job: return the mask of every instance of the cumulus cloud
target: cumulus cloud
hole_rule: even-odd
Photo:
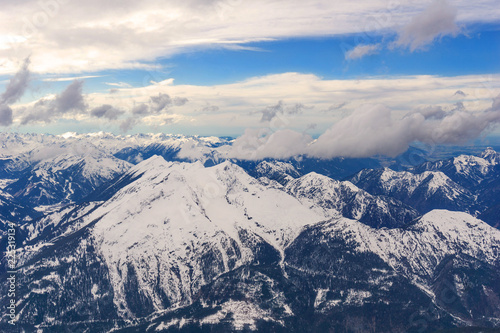
[[[383,106],[374,106],[356,112],[337,123],[322,135],[318,139],[310,148],[309,155],[320,157],[347,156],[352,157],[365,157],[380,154],[391,156],[395,156],[405,151],[413,141],[417,141],[430,144],[453,144],[462,143],[475,138],[485,131],[500,123],[500,95],[494,99],[492,107],[480,112],[469,112],[461,105],[457,105],[447,113],[439,107],[424,108],[409,113],[401,118],[397,118],[391,110]]]
[[[24,94],[28,86],[30,77],[30,73],[29,69],[30,59],[26,58],[24,61],[22,66],[18,72],[10,79],[8,83],[5,91],[0,96],[0,125],[4,126],[8,126],[12,124],[13,120],[13,112],[10,105],[18,101]]]
[[[269,122],[279,115],[292,115],[301,113],[303,109],[307,109],[303,104],[299,103],[289,106],[284,103],[283,101],[279,101],[276,105],[268,106],[262,110],[257,112],[262,114],[261,122]]]
[[[429,144],[452,144],[463,143],[479,136],[485,131],[497,126],[500,122],[500,94],[494,99],[491,107],[481,112],[470,112],[461,104],[456,104],[450,111],[445,111],[440,107],[420,108],[408,113],[402,117],[397,117],[394,111],[382,105],[371,105],[361,108],[334,124],[314,141],[308,135],[290,130],[281,130],[274,132],[267,130],[247,130],[245,134],[235,140],[229,156],[245,159],[256,160],[266,158],[287,158],[299,155],[321,158],[346,157],[368,157],[376,155],[384,155],[393,157],[406,151],[411,143],[417,141]]]
[[[346,53],[345,56],[346,60],[350,60],[359,59],[364,57],[368,55],[372,55],[378,53],[380,46],[379,44],[372,44],[368,45],[359,45],[354,48]]]
[[[0,104],[6,105],[10,105],[18,101],[24,94],[28,86],[30,77],[29,64],[30,66],[30,59],[26,58],[21,68],[10,80],[8,84],[4,93],[0,97]]]
[[[91,116],[99,118],[105,118],[110,120],[114,120],[118,118],[120,115],[124,114],[124,111],[116,109],[116,108],[111,105],[107,104],[105,104],[98,107],[94,108],[90,111]]]
[[[156,113],[158,113],[164,110],[169,107],[174,103],[168,94],[159,93],[158,96],[151,96],[150,99],[150,108],[151,112]]]
[[[75,80],[59,95],[58,95],[54,101],[55,105],[55,108],[58,113],[65,113],[72,110],[76,110],[83,111],[86,107],[83,94],[82,92],[83,88],[83,81],[79,80]]]
[[[416,16],[405,26],[401,30],[395,44],[396,46],[407,47],[413,52],[415,50],[420,49],[431,43],[437,38],[449,35],[456,35],[460,30],[456,23],[457,13],[457,9],[446,0],[435,0],[428,8]]]
[[[292,130],[288,129],[279,130],[275,132],[271,132],[265,129],[247,129],[244,134],[235,140],[228,154],[229,158],[234,158],[254,160],[260,160],[268,157],[277,158],[285,158],[306,153],[308,145],[311,143],[312,139],[309,135],[296,132]]]
[[[130,117],[121,122],[120,126],[120,130],[124,133],[125,133],[132,129],[137,123],[137,119],[133,118],[134,117]]]
[[[478,112],[491,106],[488,99],[493,97],[491,93],[500,91],[500,74],[448,77],[428,75],[416,76],[400,76],[345,79],[337,80],[323,79],[311,74],[285,73],[252,78],[241,82],[212,86],[190,85],[174,85],[162,82],[150,86],[121,89],[117,95],[111,95],[106,92],[94,93],[90,96],[84,96],[84,102],[90,104],[85,111],[72,111],[51,118],[52,122],[44,127],[44,131],[60,130],[62,123],[57,121],[58,118],[73,119],[92,131],[101,129],[102,122],[108,121],[107,118],[91,118],[90,109],[107,104],[125,112],[123,119],[132,116],[140,122],[143,130],[155,131],[166,115],[177,114],[175,121],[176,131],[194,127],[199,135],[234,135],[236,131],[249,127],[270,126],[274,128],[294,128],[301,132],[308,123],[317,123],[318,127],[313,134],[317,135],[331,124],[366,104],[382,104],[393,110],[397,118],[411,111],[414,105],[443,105],[447,101],[455,103],[459,100],[452,95],[458,90],[471,92],[464,103],[470,112]],[[269,122],[261,122],[262,110],[278,105],[269,101],[289,100],[292,96],[300,96],[300,102],[313,109],[303,110],[300,116],[275,117]],[[188,106],[178,108],[174,106],[160,114],[149,113],[150,97],[167,92],[173,101],[177,95],[190,98]],[[32,104],[12,107],[16,124],[21,122],[34,109]],[[220,107],[219,112],[209,113],[199,112],[208,105],[216,105]],[[49,96],[40,101],[42,112],[57,96]],[[133,114],[133,109],[145,103],[147,112]],[[292,103],[282,104],[292,112],[301,108]],[[113,121],[111,129],[119,130],[121,119]],[[324,112],[331,107],[332,112]],[[447,113],[450,108],[443,108]]]
[[[422,115],[425,119],[443,119],[448,113],[447,111],[442,108],[444,107],[438,106],[428,106],[424,107],[419,107],[409,113],[410,115],[413,114],[418,114]]]
[[[410,139],[411,133],[411,127],[416,125],[423,117],[416,117],[412,116],[406,117],[401,120],[394,120],[391,110],[382,105],[375,105],[356,110],[355,112],[339,121],[331,127],[315,141],[308,151],[308,155],[316,157],[329,158],[338,156],[353,157],[361,157],[372,156],[378,154],[389,155],[406,150],[407,144],[413,140]]]
[[[140,103],[135,105],[134,106],[132,109],[132,114],[137,115],[145,115],[149,113],[149,106],[144,103]]]
[[[135,104],[132,110],[132,114],[138,116],[152,114],[158,114],[164,112],[168,112],[172,106],[182,106],[188,102],[188,98],[183,98],[177,97],[171,98],[170,95],[163,93],[158,93],[158,95],[151,96],[147,103],[141,103]]]
[[[13,114],[12,110],[9,106],[4,104],[0,104],[0,125],[4,126],[8,126],[12,124],[13,120]]]
[[[63,115],[70,112],[79,113],[84,112],[87,107],[82,91],[83,85],[83,81],[74,80],[63,92],[51,99],[47,98],[38,101],[32,106],[24,110],[24,114],[21,120],[21,124],[24,125],[33,122],[43,122],[47,123],[52,121],[54,117]]]

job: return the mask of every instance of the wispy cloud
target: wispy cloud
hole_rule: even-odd
[[[359,45],[354,48],[346,53],[345,57],[349,60],[359,59],[364,57],[368,55],[372,55],[378,53],[380,49],[380,44],[371,44],[369,45]]]
[[[90,75],[86,76],[80,76],[66,77],[46,78],[42,79],[42,81],[49,82],[65,82],[77,80],[81,80],[95,78],[99,78],[104,76],[101,75]]]
[[[128,88],[132,87],[131,85],[125,82],[105,82],[106,85],[122,88]]]

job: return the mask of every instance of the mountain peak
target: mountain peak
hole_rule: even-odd
[[[500,164],[500,154],[495,151],[492,147],[487,147],[480,155],[480,157],[486,160],[492,164],[497,165],[495,164]]]
[[[174,163],[170,162],[167,162],[162,156],[156,155],[154,155],[149,158],[145,160],[133,167],[130,171],[132,173],[143,173],[150,170],[156,170],[169,167]]]

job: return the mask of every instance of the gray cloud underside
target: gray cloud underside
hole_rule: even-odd
[[[307,109],[307,107],[300,103],[289,106],[285,105],[284,101],[280,101],[275,105],[266,107],[266,108],[260,111],[257,111],[257,113],[262,113],[262,117],[260,121],[263,122],[269,122],[276,118],[279,115],[292,115],[301,113],[305,109]]]
[[[168,94],[162,93],[158,93],[160,94],[150,97],[149,103],[142,103],[135,105],[132,109],[132,114],[137,115],[158,114],[162,112],[168,111],[171,107],[176,106],[180,106],[184,105],[188,102],[188,98],[183,98],[177,97],[171,98]]]
[[[456,23],[457,15],[457,8],[453,6],[446,0],[435,0],[426,10],[416,16],[405,26],[401,30],[398,38],[394,44],[398,46],[407,47],[412,51],[419,49],[427,45],[437,38],[447,35],[456,35],[460,30]]]
[[[8,126],[12,124],[13,120],[13,112],[11,108],[7,105],[1,105],[0,103],[0,125],[3,126]]]
[[[38,101],[32,106],[23,111],[24,114],[21,120],[21,124],[24,125],[33,122],[43,122],[47,123],[52,121],[55,118],[70,112],[83,112],[87,107],[82,93],[83,81],[75,80],[61,93],[53,99],[42,99]]]
[[[29,82],[30,78],[30,73],[29,69],[30,59],[26,58],[23,63],[22,67],[20,69],[9,81],[4,92],[0,96],[0,126],[8,126],[12,124],[13,120],[13,112],[10,105],[18,101],[24,94],[28,87]]]
[[[0,97],[0,104],[10,105],[18,101],[24,94],[28,86],[30,78],[30,73],[29,69],[30,59],[26,58],[21,68],[10,80],[8,84],[4,93]]]
[[[124,111],[120,110],[119,110],[108,104],[104,104],[104,105],[94,108],[90,111],[91,116],[99,118],[105,118],[110,120],[114,120],[118,118],[121,115],[125,113]]]

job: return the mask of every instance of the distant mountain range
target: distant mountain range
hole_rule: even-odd
[[[51,136],[1,133],[0,196],[1,247],[6,249],[6,224],[15,222],[18,264],[16,300],[17,328],[32,332],[220,332],[249,331],[278,332],[428,332],[470,326],[500,328],[500,248],[499,211],[500,154],[489,148],[479,156],[463,155],[441,161],[424,161],[419,165],[406,164],[404,170],[384,168],[378,159],[349,159],[315,160],[302,157],[289,160],[242,161],[224,159],[220,147],[231,145],[231,139],[154,135],[117,137],[106,134]],[[0,306],[8,306],[7,282],[0,285]],[[2,313],[1,331],[11,332],[6,313]],[[8,277],[5,255],[2,251],[1,280]]]

